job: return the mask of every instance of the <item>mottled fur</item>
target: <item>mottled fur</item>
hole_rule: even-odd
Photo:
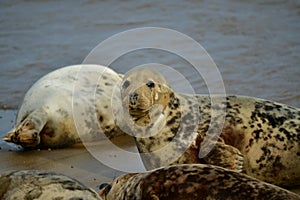
[[[98,192],[104,200],[171,200],[176,199],[180,200],[209,199],[232,199],[241,200],[239,199],[250,200],[270,199],[277,200],[299,200],[300,196],[276,186],[263,182],[240,173],[239,173],[212,165],[194,164],[190,164],[188,165],[179,165],[166,167],[143,173],[134,173],[122,175],[109,184],[105,184],[103,188]]]
[[[0,200],[22,199],[49,200],[69,200],[73,199],[92,200],[100,200],[99,195],[93,190],[88,188],[76,180],[61,174],[46,171],[34,170],[22,170],[18,171],[13,171],[0,174]]]
[[[238,171],[242,171],[249,175],[268,182],[280,185],[300,185],[300,109],[261,99],[243,96],[229,96],[225,97],[216,95],[188,95],[175,93],[161,75],[156,71],[150,69],[142,68],[131,71],[124,77],[122,95],[124,105],[130,114],[135,125],[132,132],[139,133],[135,138],[141,156],[147,169],[152,169],[170,164],[191,163],[203,163],[212,164]],[[203,158],[199,158],[200,148],[204,148],[203,143],[205,138],[212,142],[213,148],[210,153]],[[213,138],[218,132],[218,127],[222,127],[220,138]],[[220,120],[222,111],[225,111],[225,121]],[[218,102],[212,107],[211,98]],[[212,120],[212,112],[218,113]],[[163,117],[151,117],[154,113]],[[155,128],[154,124],[160,124],[159,129]]]

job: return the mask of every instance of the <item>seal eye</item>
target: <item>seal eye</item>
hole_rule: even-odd
[[[125,90],[130,84],[130,83],[127,79],[123,84],[122,86]]]
[[[99,185],[98,188],[100,190],[104,188],[110,184],[107,183],[103,183]]]
[[[112,188],[111,185],[107,185],[104,190],[106,195],[110,192],[111,188]]]
[[[104,191],[106,195],[108,194],[111,189],[111,185],[107,183],[103,183],[99,185],[98,188],[100,190],[104,188]]]
[[[155,87],[155,83],[153,81],[149,80],[146,84],[149,88],[154,88]]]

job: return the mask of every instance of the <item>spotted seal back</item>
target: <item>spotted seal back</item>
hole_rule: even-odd
[[[206,199],[234,199],[238,200],[242,199],[247,200],[263,199],[294,200],[299,200],[300,196],[274,185],[269,184],[239,173],[216,166],[201,164],[188,164],[184,165],[177,165],[165,167],[144,173],[134,173],[122,175],[109,184],[105,184],[100,185],[100,191],[98,192],[103,199],[108,200],[169,200],[174,199],[183,200]]]

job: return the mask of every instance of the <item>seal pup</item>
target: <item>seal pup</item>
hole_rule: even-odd
[[[238,200],[242,199],[247,200],[275,199],[282,200],[299,200],[300,196],[277,186],[263,182],[238,172],[211,165],[201,164],[184,164],[160,168],[149,172],[141,173],[133,173],[122,175],[110,183],[104,183],[99,186],[100,190],[98,192],[101,197],[105,200],[170,200],[174,199],[183,200],[206,199],[234,199]]]
[[[46,75],[36,82],[27,92],[18,113],[15,127],[2,138],[5,142],[11,142],[26,148],[62,148],[84,140],[92,141],[100,137],[104,132],[107,137],[111,138],[121,133],[116,126],[111,107],[111,100],[113,91],[117,83],[121,81],[122,75],[118,74],[110,68],[98,65],[74,65],[61,68]],[[74,119],[74,115],[83,123],[75,124]],[[80,129],[80,133],[77,133],[77,129]]]
[[[131,131],[137,134],[134,138],[146,168],[151,169],[172,164],[195,163],[203,163],[216,165],[245,173],[251,176],[267,182],[283,186],[289,186],[300,185],[300,109],[274,102],[257,98],[242,96],[223,96],[219,104],[212,106],[211,99],[220,99],[219,95],[193,95],[177,93],[171,88],[163,76],[157,71],[150,68],[143,67],[133,69],[124,76],[122,83],[121,95],[125,114],[127,112],[133,127]],[[206,137],[215,145],[210,152],[204,158],[199,158],[199,152]],[[212,131],[217,130],[222,127],[219,138],[210,140],[211,135],[217,135]],[[218,120],[218,114],[226,110],[224,123]],[[216,112],[217,116],[212,120],[212,112]]]

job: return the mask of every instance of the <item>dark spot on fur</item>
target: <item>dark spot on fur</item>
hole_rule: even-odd
[[[242,124],[243,122],[244,121],[240,118],[239,117],[236,121],[237,123]]]
[[[42,193],[43,193],[41,188],[37,188],[39,189],[31,190],[28,192],[26,194],[24,198],[26,200],[36,199],[39,198]]]
[[[261,129],[257,130],[254,130],[252,135],[254,136],[254,139],[258,140],[260,137],[260,133],[261,133],[264,131]]]
[[[280,126],[284,123],[287,118],[285,117],[276,117],[273,115],[266,113],[262,113],[258,112],[256,116],[262,119],[263,122],[263,119],[266,120],[264,119],[268,120],[268,124],[274,128]]]
[[[105,86],[112,86],[112,83],[106,82],[105,81]]]
[[[199,176],[198,174],[189,174],[186,179],[185,181],[188,182],[198,182]]]
[[[253,144],[254,139],[252,137],[249,141],[249,146],[251,147]]]
[[[173,134],[176,134],[178,129],[176,128],[172,128],[170,129]]]
[[[97,95],[98,94],[102,94],[100,93],[104,92],[104,90],[98,87],[96,90]]]
[[[280,128],[279,131],[285,134],[288,140],[289,140],[293,137],[292,136],[285,128]]]
[[[280,171],[285,170],[284,164],[283,166],[281,162],[281,157],[280,156],[276,156],[276,157],[272,165],[273,165],[274,172],[273,173],[275,174],[279,172]]]
[[[63,200],[65,198],[61,196],[53,198],[53,200]]]
[[[284,137],[279,135],[278,133],[275,137],[275,139],[280,141],[284,141]]]
[[[73,190],[83,190],[84,188],[78,184],[68,180],[64,180],[66,181],[61,181],[62,186],[64,189]]]
[[[179,107],[180,103],[178,98],[175,98],[175,97],[174,93],[171,93],[170,96],[170,100],[168,104],[169,107],[173,110],[177,109]]]
[[[274,109],[274,107],[273,106],[265,105],[265,108],[263,108],[267,111],[270,111]]]
[[[169,120],[168,120],[166,125],[169,126],[175,123],[176,121],[176,117],[173,117]]]

